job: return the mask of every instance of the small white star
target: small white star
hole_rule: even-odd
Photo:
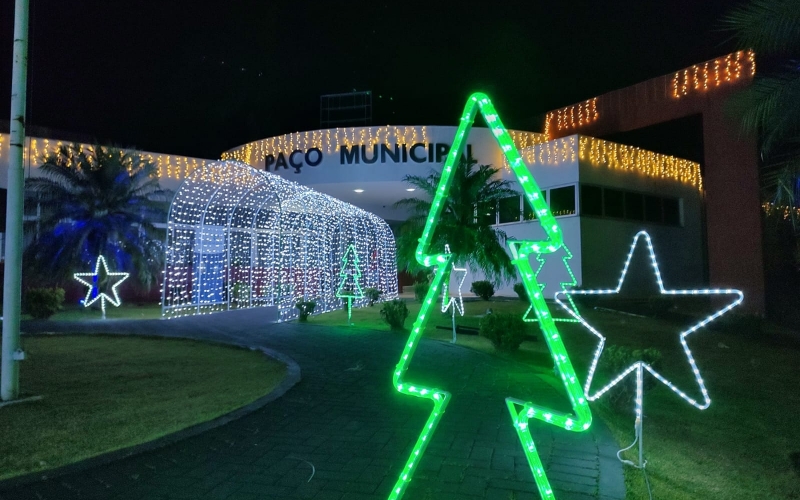
[[[89,288],[84,303],[84,307],[88,307],[100,299],[103,313],[105,316],[105,302],[107,301],[116,307],[120,305],[120,299],[117,292],[117,287],[129,277],[129,273],[123,272],[109,272],[106,261],[103,256],[99,256],[93,273],[75,273],[73,278]],[[111,296],[105,292],[100,290],[100,285],[104,281],[106,281],[104,288],[108,290],[110,284]],[[92,279],[89,281],[83,279],[84,277]]]

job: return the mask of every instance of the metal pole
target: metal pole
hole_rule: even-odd
[[[25,131],[25,120],[27,69],[27,47],[29,0],[16,0],[14,30],[10,128],[10,151],[7,188],[6,251],[4,284],[2,342],[2,358],[0,370],[0,397],[4,401],[16,399],[19,395],[19,371],[18,360],[22,358],[19,348],[21,302],[21,274],[23,243],[23,207],[24,185],[23,155]]]
[[[643,367],[641,363],[639,363],[637,369],[637,380],[636,378],[637,390],[636,394],[637,402],[637,412],[635,425],[636,435],[638,439],[638,468],[644,468],[643,453]]]
[[[456,335],[455,311],[455,304],[451,302],[450,306],[451,310],[452,326],[453,339],[452,339],[451,343],[455,344],[457,342]]]

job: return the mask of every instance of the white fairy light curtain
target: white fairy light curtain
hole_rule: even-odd
[[[277,176],[233,160],[207,163],[190,174],[177,191],[172,203],[167,228],[167,251],[162,306],[165,318],[243,308],[277,306],[281,321],[297,317],[297,300],[314,300],[317,304],[315,312],[324,312],[341,307],[341,299],[336,296],[342,258],[350,245],[354,246],[362,266],[362,287],[380,289],[386,299],[397,298],[397,276],[394,235],[384,220],[359,208]],[[368,299],[364,298],[353,301],[358,307]]]

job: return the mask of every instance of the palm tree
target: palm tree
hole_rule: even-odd
[[[26,180],[26,213],[37,213],[37,218],[26,223],[26,247],[24,259],[27,275],[44,282],[61,283],[71,279],[72,273],[90,269],[98,255],[103,255],[117,270],[129,272],[143,288],[148,289],[156,282],[164,264],[163,231],[154,227],[154,222],[166,221],[169,194],[160,188],[156,166],[136,153],[131,153],[112,147],[95,146],[91,147],[70,144],[46,154],[36,176]]]
[[[488,279],[497,283],[516,277],[515,269],[505,249],[506,233],[493,227],[495,208],[500,199],[518,195],[509,182],[499,178],[499,170],[488,165],[478,165],[476,159],[463,159],[455,173],[449,195],[445,202],[440,220],[435,230],[432,245],[433,251],[443,251],[446,243],[454,255],[454,263],[468,266],[473,270],[480,269]],[[431,207],[432,200],[441,178],[440,171],[432,170],[428,176],[405,176],[403,180],[426,195],[425,199],[415,197],[402,199],[393,206],[410,211],[410,218],[401,226],[397,240],[398,268],[414,273],[424,269],[416,262],[415,251]]]
[[[760,70],[752,85],[734,96],[729,104],[740,120],[743,131],[752,135],[760,135],[763,162],[762,181],[766,200],[786,211],[798,236],[800,236],[800,220],[798,210],[800,202],[800,0],[750,0],[729,13],[723,20],[726,29],[732,31],[742,48],[752,48],[758,54]]]

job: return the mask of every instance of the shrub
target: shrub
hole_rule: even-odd
[[[308,320],[308,316],[313,313],[316,306],[316,302],[312,300],[306,301],[301,299],[296,302],[295,306],[299,311],[299,316],[298,320],[301,322],[305,322]]]
[[[389,324],[391,329],[395,331],[402,331],[404,328],[404,323],[409,313],[408,309],[404,301],[399,299],[395,299],[388,302],[384,302],[380,312],[381,317]]]
[[[484,280],[485,281],[476,281],[472,282],[471,287],[471,292],[478,296],[487,301],[493,296],[495,292],[494,287],[492,283]]]
[[[368,300],[368,304],[371,308],[377,300],[378,301],[380,297],[383,293],[382,291],[375,288],[366,288],[363,293]]]
[[[525,338],[525,323],[519,315],[513,314],[492,313],[483,317],[480,322],[480,335],[490,340],[496,349],[504,351],[516,351]]]
[[[23,298],[24,311],[37,319],[47,319],[58,311],[61,310],[65,299],[65,291],[61,288],[33,288],[26,291]]]
[[[516,283],[513,288],[513,289],[518,296],[520,300],[526,302],[529,300],[526,289],[522,283]]]
[[[430,287],[430,284],[427,282],[419,282],[414,284],[414,294],[417,301],[422,302],[427,294]]]
[[[652,348],[641,350],[636,350],[623,346],[610,346],[604,349],[598,364],[598,370],[607,375],[604,379],[609,381],[630,366],[638,361],[643,361],[658,371],[662,354],[658,349]],[[609,390],[607,398],[611,406],[622,411],[631,410],[636,394],[636,388],[635,375],[629,378],[619,383]],[[643,390],[650,390],[656,383],[654,377],[644,376]]]

